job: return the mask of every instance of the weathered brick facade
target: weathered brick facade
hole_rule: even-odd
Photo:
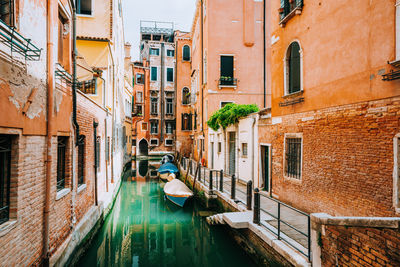
[[[278,118],[261,120],[259,133],[260,137],[260,143],[270,143],[272,147],[272,194],[281,200],[307,212],[325,212],[332,215],[351,216],[396,216],[393,204],[393,139],[400,129],[399,121],[400,117],[400,98],[396,97],[381,100],[329,108],[283,116]],[[302,135],[302,174],[300,179],[289,178],[284,175],[284,138],[287,133],[296,133]]]
[[[329,225],[325,227],[325,235],[321,235],[320,239],[321,253],[321,262],[323,266],[397,266],[400,262],[400,233],[399,229],[390,229],[359,227],[350,227],[333,225]]]

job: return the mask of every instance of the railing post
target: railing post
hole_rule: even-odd
[[[236,180],[235,175],[232,175],[231,184],[231,199],[235,199],[236,187]]]
[[[223,192],[223,170],[220,170],[220,186],[219,187],[221,192]]]
[[[310,216],[308,216],[308,237],[307,235],[308,239],[308,261],[311,262],[311,223]]]
[[[281,208],[280,202],[278,202],[278,240],[280,240],[280,206]]]
[[[209,170],[209,190],[212,191],[213,189],[213,175],[212,170]]]
[[[198,166],[199,170],[198,175],[198,179],[200,183],[201,181],[201,166],[202,165]]]
[[[251,210],[252,206],[252,181],[250,181],[252,180],[248,181],[247,186],[247,210]]]
[[[254,201],[253,218],[253,223],[258,224],[260,224],[260,198],[259,189],[257,188],[255,188],[254,193]]]

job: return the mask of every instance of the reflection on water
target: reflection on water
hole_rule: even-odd
[[[221,227],[209,227],[205,220],[198,215],[199,208],[194,201],[189,201],[183,210],[165,200],[161,185],[157,179],[142,179],[133,177],[123,180],[120,194],[117,198],[113,209],[99,233],[95,237],[91,246],[84,257],[79,261],[78,266],[254,266],[253,262],[244,253],[227,235]],[[156,169],[148,164],[139,165],[139,173],[141,173],[140,166],[146,166],[150,169]]]

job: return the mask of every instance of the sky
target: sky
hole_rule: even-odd
[[[132,54],[132,61],[139,60],[140,25],[140,20],[154,20],[159,21],[174,22],[174,26],[175,30],[190,31],[195,8],[195,4],[196,0],[122,0],[125,37],[125,42],[129,42],[132,46],[131,56]]]

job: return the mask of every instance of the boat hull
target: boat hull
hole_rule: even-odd
[[[189,197],[187,196],[174,196],[167,194],[165,194],[168,200],[169,200],[173,203],[181,207],[183,207],[186,201]]]

